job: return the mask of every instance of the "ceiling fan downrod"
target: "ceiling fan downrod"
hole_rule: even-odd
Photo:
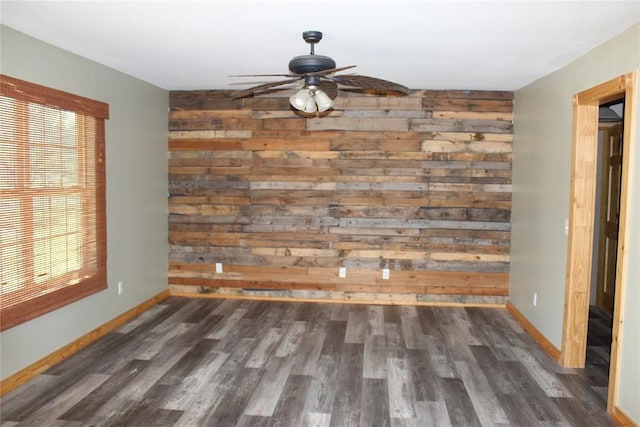
[[[336,64],[334,60],[328,56],[316,55],[314,49],[314,45],[322,39],[322,32],[318,31],[306,31],[302,34],[304,40],[311,45],[311,53],[308,55],[295,56],[289,63],[289,70],[293,73],[299,75],[304,75],[308,73],[312,73],[335,68]]]
[[[310,44],[310,55],[315,55],[314,48],[315,43],[317,43],[321,40],[323,36],[322,32],[313,30],[308,30],[310,31],[304,31],[303,34],[303,38],[306,42]]]

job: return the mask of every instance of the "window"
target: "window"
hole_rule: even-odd
[[[100,102],[1,75],[0,114],[0,330],[4,330],[106,288],[106,226],[105,195],[104,120],[108,118],[108,105]]]

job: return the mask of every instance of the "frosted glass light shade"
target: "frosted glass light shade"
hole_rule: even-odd
[[[312,95],[307,102],[303,110],[306,113],[315,113],[317,110],[315,99]]]
[[[328,110],[332,108],[334,104],[333,102],[325,92],[319,89],[315,90],[315,100],[319,112],[323,112]]]
[[[309,114],[317,112],[324,112],[332,108],[334,104],[333,102],[326,93],[315,86],[312,86],[301,89],[289,98],[290,104],[296,109]]]
[[[291,105],[298,110],[305,111],[309,101],[314,102],[312,93],[308,88],[303,88],[295,94],[289,98]]]

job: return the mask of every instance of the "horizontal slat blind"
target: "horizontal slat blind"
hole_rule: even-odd
[[[0,278],[2,321],[3,330],[90,294],[106,287],[106,234],[104,158],[104,118],[108,117],[108,105],[102,103],[8,77],[2,75],[2,91],[0,98]]]

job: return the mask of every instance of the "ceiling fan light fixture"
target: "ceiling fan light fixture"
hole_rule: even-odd
[[[313,101],[313,93],[307,88],[303,88],[290,97],[289,100],[291,105],[298,110],[304,111],[309,101]]]
[[[309,114],[317,112],[324,112],[332,108],[334,104],[333,100],[323,91],[316,86],[307,86],[297,92],[289,98],[290,104],[296,109]]]
[[[303,110],[304,112],[309,114],[314,113],[317,111],[317,107],[316,105],[315,98],[313,97],[311,97],[307,102],[304,109]]]
[[[322,113],[332,108],[334,104],[333,100],[323,91],[320,88],[315,91],[314,97],[318,108],[318,112]]]
[[[312,113],[318,111],[322,113],[333,108],[334,102],[339,90],[339,85],[347,86],[353,89],[360,89],[385,94],[391,92],[409,96],[410,91],[407,87],[393,82],[373,77],[353,74],[349,75],[333,75],[337,72],[353,68],[355,65],[346,66],[337,68],[334,60],[327,56],[315,54],[314,45],[322,39],[322,32],[314,30],[303,32],[303,38],[310,46],[310,54],[297,56],[289,61],[289,74],[264,74],[242,75],[236,77],[264,76],[287,77],[287,79],[274,82],[263,83],[245,90],[235,92],[231,95],[235,99],[258,95],[275,90],[285,89],[287,85],[304,79],[304,88],[289,98],[290,105],[297,110]]]

